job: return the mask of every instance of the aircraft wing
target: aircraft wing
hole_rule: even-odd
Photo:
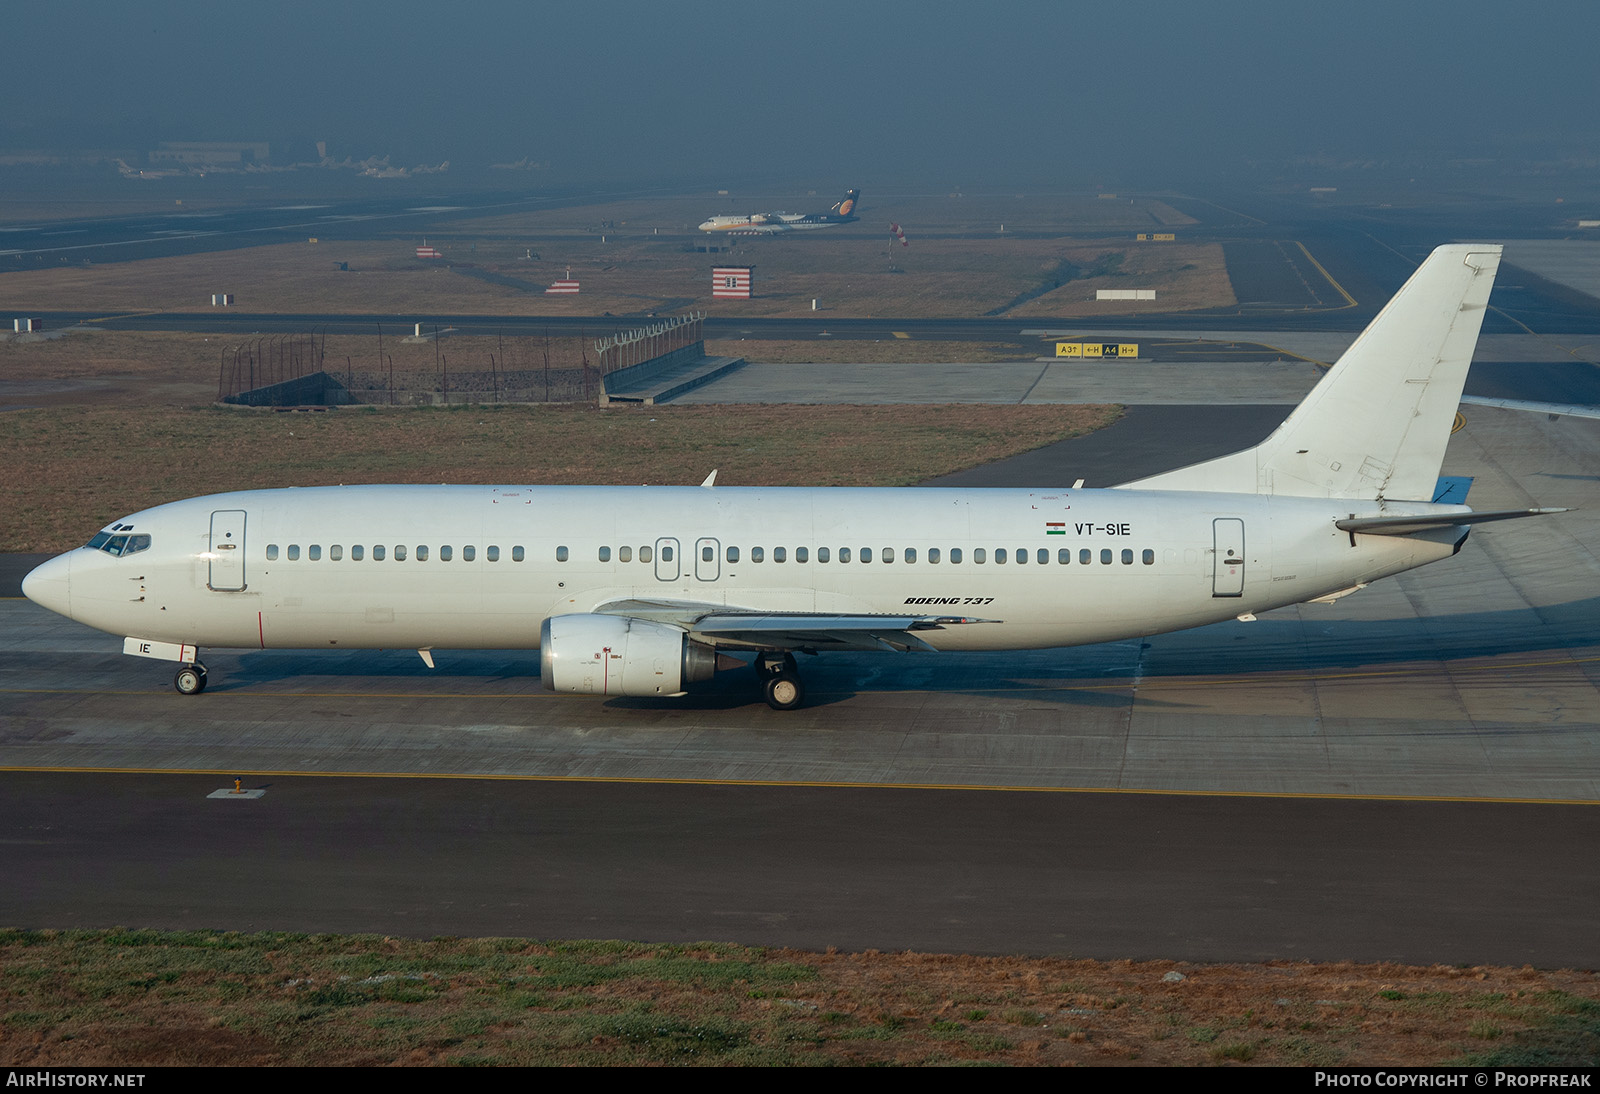
[[[915,633],[955,626],[999,621],[971,617],[807,612],[778,613],[686,601],[626,600],[606,603],[596,608],[597,613],[629,616],[682,626],[692,638],[723,648],[744,649],[789,649],[874,651],[930,651],[934,649]]]

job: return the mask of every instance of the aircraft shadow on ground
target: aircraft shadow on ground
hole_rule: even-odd
[[[1116,706],[1126,702],[1124,691],[1138,680],[1286,673],[1319,673],[1522,655],[1559,658],[1563,651],[1600,647],[1600,600],[1599,596],[1559,605],[1388,620],[1316,620],[1313,616],[1267,615],[1252,623],[1230,622],[1146,640],[1136,673],[1130,642],[1034,651],[926,654],[836,654],[802,662],[808,708],[841,704],[861,694],[923,691],[992,696],[1004,693],[1078,706]],[[503,680],[512,691],[537,689],[537,651],[438,651],[434,653],[438,669],[430,670],[411,651],[269,651],[245,653],[234,666],[214,675],[213,690],[223,691],[312,677],[407,681],[461,681],[464,699],[485,682]],[[734,668],[676,698],[614,697],[606,703],[614,709],[727,711],[762,702],[753,672]]]

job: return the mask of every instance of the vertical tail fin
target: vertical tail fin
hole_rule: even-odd
[[[1501,245],[1457,244],[1437,248],[1278,429],[1257,447],[1124,485],[1131,488],[1193,490],[1365,499],[1426,500],[1432,496],[1501,255]]]
[[[859,198],[859,189],[850,189],[842,199],[831,208],[831,213],[842,218],[852,217],[854,208]]]

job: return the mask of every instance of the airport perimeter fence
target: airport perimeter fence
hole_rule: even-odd
[[[688,350],[698,350],[698,355],[703,356],[703,327],[704,313],[697,312],[684,316],[672,318],[645,327],[619,333],[597,341],[595,347],[599,357],[602,376],[627,368],[633,367],[675,354],[681,355]]]
[[[243,393],[277,386],[302,379],[310,373],[321,371],[326,342],[325,334],[319,347],[317,336],[310,334],[287,334],[260,337],[223,351],[219,368],[218,402],[230,402]]]
[[[343,338],[330,356],[327,334],[291,334],[261,337],[223,350],[219,367],[218,402],[239,405],[274,407],[351,405],[440,405],[598,401],[605,375],[660,359],[703,354],[703,315],[698,313],[611,335],[591,343],[588,336],[498,335],[486,350],[484,336],[474,337],[470,351],[475,360],[451,366],[449,349],[457,348],[437,331],[405,337],[386,336],[381,328],[356,348]],[[360,348],[363,352],[339,355],[338,350]]]

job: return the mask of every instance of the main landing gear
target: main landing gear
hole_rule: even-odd
[[[207,680],[207,670],[201,662],[195,662],[181,666],[174,677],[174,686],[179,693],[186,695],[196,695],[204,691]]]
[[[762,684],[765,701],[775,710],[792,710],[802,705],[804,698],[804,688],[792,653],[761,652],[755,659],[754,668]]]

